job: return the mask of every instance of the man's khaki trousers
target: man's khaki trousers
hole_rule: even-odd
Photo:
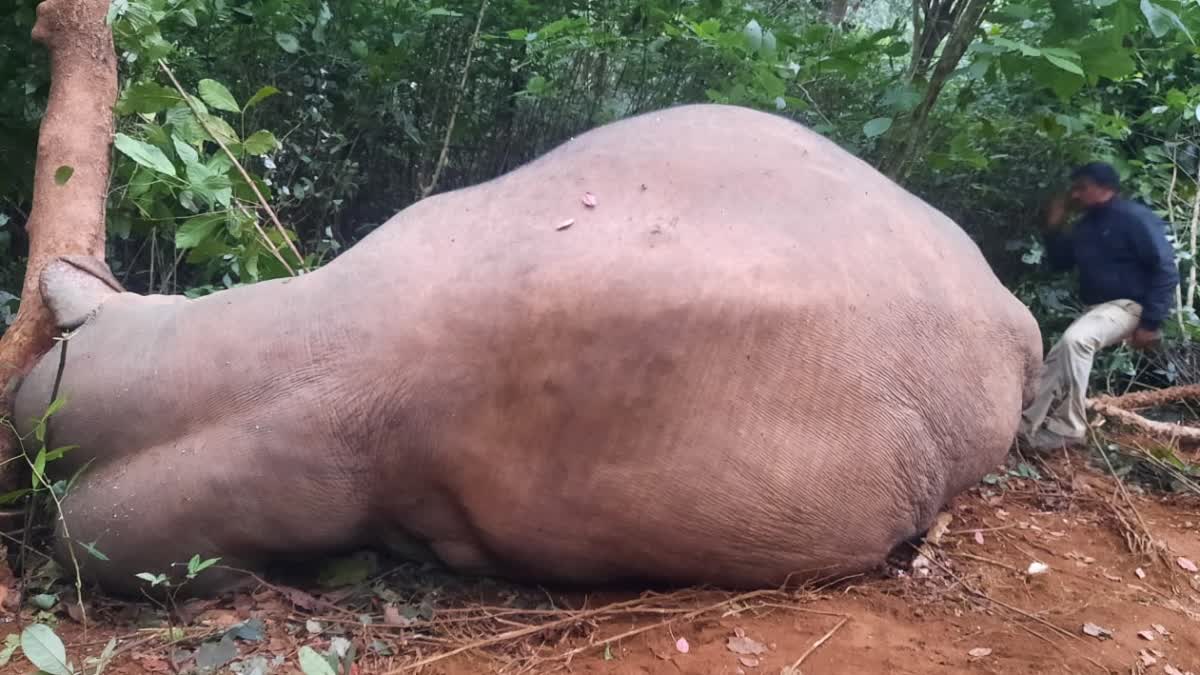
[[[1027,438],[1032,438],[1042,428],[1069,441],[1078,441],[1085,437],[1088,429],[1086,413],[1086,398],[1090,374],[1095,354],[1099,350],[1119,343],[1129,338],[1137,328],[1143,308],[1133,300],[1116,300],[1091,307],[1073,323],[1045,357],[1035,400],[1022,414],[1021,433]]]

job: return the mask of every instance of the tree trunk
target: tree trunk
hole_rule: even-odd
[[[906,177],[911,167],[911,161],[919,149],[930,114],[950,76],[954,72],[980,25],[984,15],[993,0],[961,0],[955,4],[934,2],[932,6],[926,5],[930,13],[922,17],[914,5],[914,60],[911,77],[914,82],[922,77],[923,71],[945,35],[945,44],[929,78],[924,97],[911,114],[906,125],[897,127],[889,137],[887,150],[879,165],[880,171],[897,181]]]
[[[29,238],[29,253],[18,316],[0,340],[0,413],[11,415],[13,388],[40,357],[52,347],[55,327],[38,289],[40,273],[50,259],[63,255],[88,255],[104,260],[106,195],[109,175],[109,152],[113,129],[112,110],[117,94],[117,68],[111,31],[105,20],[111,0],[46,0],[37,7],[37,20],[31,36],[50,51],[52,83],[38,141],[32,209],[26,227]],[[0,460],[17,456],[19,445],[9,432],[0,433]],[[9,489],[19,473],[14,461],[0,471],[0,489]]]

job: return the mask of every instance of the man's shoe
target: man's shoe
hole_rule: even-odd
[[[1065,448],[1082,444],[1084,438],[1080,437],[1076,438],[1064,436],[1050,431],[1046,429],[1040,429],[1031,436],[1027,436],[1023,439],[1032,448],[1038,450],[1053,450]]]

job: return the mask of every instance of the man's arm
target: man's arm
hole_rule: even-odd
[[[1143,309],[1139,328],[1155,333],[1169,313],[1174,301],[1174,291],[1179,282],[1179,273],[1172,246],[1165,236],[1166,224],[1148,209],[1142,209],[1130,226],[1130,240],[1134,251],[1140,261],[1147,276],[1145,297],[1140,299]]]
[[[1072,268],[1075,264],[1073,245],[1066,226],[1068,216],[1066,198],[1061,195],[1055,195],[1046,206],[1045,219],[1042,230],[1043,240],[1046,250],[1048,263],[1053,271],[1066,271]]]

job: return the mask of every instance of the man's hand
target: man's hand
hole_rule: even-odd
[[[1046,204],[1045,211],[1045,225],[1048,229],[1055,230],[1060,229],[1066,221],[1068,216],[1069,198],[1063,194],[1057,194]]]
[[[1161,339],[1161,332],[1158,330],[1151,330],[1144,328],[1137,328],[1130,340],[1130,345],[1134,348],[1140,350],[1145,350],[1157,344]]]

